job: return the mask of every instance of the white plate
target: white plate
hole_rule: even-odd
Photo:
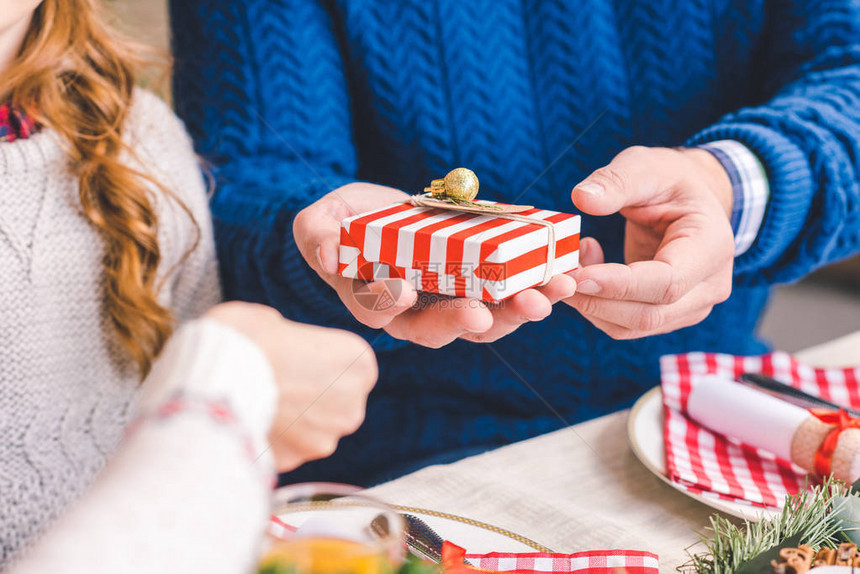
[[[755,522],[763,518],[770,518],[779,515],[777,511],[749,506],[728,501],[706,497],[688,491],[679,485],[669,480],[666,472],[663,433],[663,409],[661,389],[656,386],[638,399],[630,413],[627,425],[628,440],[634,453],[645,467],[675,489],[707,505],[727,514]]]

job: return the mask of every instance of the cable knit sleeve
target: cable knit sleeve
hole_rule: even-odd
[[[692,145],[723,139],[739,140],[760,157],[766,169],[771,191],[768,207],[758,237],[750,249],[736,260],[737,283],[742,284],[764,284],[796,280],[815,268],[856,252],[860,244],[860,42],[860,5],[846,0],[785,1],[769,3],[768,22],[760,59],[762,104],[741,109],[694,136],[688,143]]]
[[[233,574],[249,571],[257,559],[270,505],[270,495],[274,477],[272,458],[266,447],[266,437],[274,414],[277,392],[270,362],[253,342],[233,329],[207,318],[189,323],[171,339],[144,385],[137,418],[127,430],[127,436],[87,493],[70,508],[11,569],[11,574],[75,573],[180,574],[190,572]]]
[[[361,330],[334,293],[303,261],[292,235],[292,224],[296,213],[328,192],[356,179],[357,159],[352,137],[350,102],[342,57],[335,38],[332,19],[322,3],[305,0],[263,1],[214,0],[171,2],[176,62],[174,86],[177,108],[195,139],[199,153],[214,164],[217,188],[211,205],[225,298],[261,302],[274,306],[291,319]]]

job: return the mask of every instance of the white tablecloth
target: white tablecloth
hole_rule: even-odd
[[[421,507],[468,517],[508,529],[560,552],[617,548],[648,550],[659,554],[661,571],[670,572],[687,560],[685,549],[697,541],[696,531],[703,530],[713,510],[666,485],[639,463],[628,445],[626,431],[627,410],[446,465],[429,467],[375,488],[370,492],[392,504]],[[860,336],[859,332],[798,354],[805,362],[823,366],[860,364]]]

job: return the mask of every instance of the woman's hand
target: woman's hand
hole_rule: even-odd
[[[515,330],[525,322],[538,321],[548,316],[554,303],[573,294],[576,282],[566,276],[558,276],[543,287],[525,291],[499,305],[489,307],[480,300],[467,298],[428,297],[418,304],[418,293],[409,282],[399,279],[386,279],[368,283],[342,277],[337,274],[340,224],[344,218],[408,199],[408,195],[392,188],[364,183],[352,183],[333,191],[299,213],[295,220],[293,230],[298,247],[306,261],[337,293],[343,303],[358,321],[372,328],[381,328],[394,337],[437,349],[459,338],[480,342],[493,341]],[[382,309],[366,304],[372,297],[363,296],[384,293],[391,296],[394,302]]]
[[[625,265],[604,263],[602,248],[593,238],[583,239],[581,246],[581,269],[570,274],[577,280],[577,293],[566,301],[597,327],[616,339],[629,339],[664,333],[695,324],[703,320],[716,304],[728,298],[732,288],[734,241],[729,218],[732,207],[732,191],[728,176],[718,161],[706,150],[633,147],[623,151],[607,166],[598,170],[573,189],[572,198],[575,205],[585,213],[602,216],[619,213],[626,218],[625,241]]]
[[[349,332],[287,321],[276,310],[260,305],[232,302],[213,307],[205,316],[227,325],[245,335],[260,347],[271,363],[279,393],[278,403],[269,438],[277,469],[281,472],[289,471],[308,461],[329,456],[334,452],[340,438],[356,431],[363,422],[367,397],[377,380],[377,367],[374,352],[364,339]]]

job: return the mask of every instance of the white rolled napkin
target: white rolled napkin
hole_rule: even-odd
[[[741,442],[749,446],[766,450],[783,459],[791,461],[810,472],[816,473],[816,455],[826,438],[839,426],[821,421],[808,410],[726,378],[714,376],[704,378],[692,387],[687,400],[687,413],[690,418],[705,428]],[[860,428],[846,428],[839,433],[836,445],[827,458],[831,461],[830,472],[836,477],[850,484],[860,478]]]

